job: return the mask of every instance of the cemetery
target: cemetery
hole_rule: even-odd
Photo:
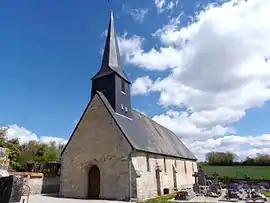
[[[192,188],[183,188],[177,191],[176,195],[173,201],[178,201],[183,202],[181,201],[200,202],[240,202],[238,201],[245,202],[267,202],[267,198],[261,193],[270,191],[270,187],[269,183],[264,182],[258,183],[254,183],[248,179],[244,181],[221,183],[219,179],[218,173],[215,174],[214,180],[209,180],[203,170],[199,166],[198,172],[194,172],[195,183]],[[222,188],[222,183],[226,187]]]
[[[268,182],[257,182],[255,183],[250,179],[239,181],[229,181],[226,183],[220,183],[218,172],[214,174],[215,178],[211,180],[207,178],[207,175],[200,166],[197,172],[193,173],[194,181],[193,187],[189,186],[183,186],[180,188],[176,188],[174,198],[168,201],[181,202],[253,202],[267,202],[267,198],[262,193],[270,191],[270,186]],[[8,168],[9,162],[8,158],[8,153],[4,148],[0,148],[0,203],[17,202],[31,203],[31,195],[44,194],[48,193],[57,194],[59,190],[59,177],[54,177],[48,178],[44,177],[42,173],[20,172],[8,172]]]

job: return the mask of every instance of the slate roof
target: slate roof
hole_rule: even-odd
[[[103,93],[97,92],[98,95],[112,116],[127,139],[134,149],[147,152],[163,155],[177,157],[192,160],[198,160],[185,145],[181,142],[180,138],[176,136],[173,132],[163,126],[162,126],[145,115],[137,111],[132,110],[132,119],[126,117],[116,113],[112,108],[110,104]]]
[[[113,12],[111,11],[110,15],[110,19],[108,31],[103,55],[102,64],[100,69],[98,72],[92,79],[95,79],[111,73],[114,72],[116,73],[130,84],[130,81],[121,67],[120,53],[119,50],[117,37],[115,28],[114,23]]]

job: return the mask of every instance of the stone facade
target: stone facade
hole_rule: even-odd
[[[89,171],[92,165],[97,165],[100,170],[100,198],[113,199],[125,199],[129,198],[129,156],[131,151],[131,147],[128,143],[98,96],[96,95],[89,106],[73,135],[62,156],[61,165],[60,195],[65,197],[84,198],[88,198]]]
[[[176,158],[152,154],[148,154],[143,152],[137,152],[132,154],[132,162],[134,167],[137,174],[136,184],[137,186],[137,199],[142,200],[154,197],[158,195],[158,188],[160,188],[160,194],[163,194],[163,189],[168,188],[170,192],[173,192],[175,188],[179,188],[183,186],[192,186],[195,181],[194,177],[192,176],[195,171],[197,171],[197,165],[195,161],[183,160]],[[156,169],[160,169],[159,176],[159,181],[156,173]],[[186,169],[184,168],[186,164]],[[160,181],[160,184],[157,183]]]
[[[195,161],[184,160],[152,154],[148,154],[143,152],[133,151],[131,147],[102,102],[98,96],[95,96],[85,113],[66,149],[62,155],[61,168],[60,195],[64,197],[79,198],[88,198],[89,171],[92,165],[96,165],[100,170],[100,198],[109,199],[128,199],[131,197],[141,201],[158,195],[158,183],[156,171],[157,166],[162,170],[159,174],[160,194],[163,194],[163,188],[168,188],[172,193],[176,187],[178,188],[185,185],[191,185],[195,182],[192,173],[198,169]],[[164,165],[164,157],[166,165]]]

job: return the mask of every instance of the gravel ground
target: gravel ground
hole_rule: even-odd
[[[126,202],[122,201],[118,201],[100,200],[89,200],[77,199],[61,198],[51,195],[52,196],[42,195],[31,195],[28,203],[88,203],[128,203]],[[214,198],[208,197],[198,196],[189,201],[174,201],[177,202],[197,202],[204,203],[202,202],[215,203],[225,203],[225,201],[220,201],[221,198]],[[245,203],[245,201],[237,201],[237,203]],[[270,202],[270,198],[269,197],[267,202]],[[27,203],[26,198],[24,203]],[[20,202],[23,203],[23,200]],[[227,203],[229,202],[227,201],[226,201]]]
[[[51,196],[45,195],[32,195],[29,197],[29,201],[28,203],[124,203],[123,201],[118,201],[100,200],[94,200],[78,199],[62,198],[52,195]],[[23,198],[22,197],[21,203],[23,203],[23,202]],[[25,197],[25,201],[24,203],[27,203],[26,199]]]

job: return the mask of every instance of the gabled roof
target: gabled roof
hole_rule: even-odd
[[[119,49],[117,37],[114,24],[113,12],[111,10],[110,19],[106,41],[103,55],[102,64],[100,69],[98,72],[92,79],[95,79],[112,73],[116,73],[117,74],[129,83],[131,83],[130,82],[127,77],[121,66],[120,54]]]
[[[97,93],[110,113],[112,115],[119,127],[134,149],[147,152],[163,155],[177,157],[185,159],[194,160],[198,160],[191,152],[172,131],[159,124],[140,112],[132,110],[132,119],[126,117],[116,113],[114,111],[103,93],[97,91]]]

